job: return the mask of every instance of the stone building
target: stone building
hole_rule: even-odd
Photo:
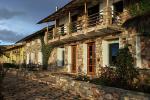
[[[42,56],[43,58],[42,51],[42,44],[41,40],[42,36],[44,38],[45,33],[47,30],[47,28],[44,28],[40,30],[22,39],[17,42],[18,43],[23,43],[25,44],[24,48],[25,46],[25,54],[26,58],[25,63],[27,65],[31,64],[32,65],[41,65],[43,64],[43,60]],[[50,28],[54,26],[52,26],[48,28],[52,29]]]
[[[1,57],[1,63],[13,63],[18,65],[23,64],[25,60],[25,56],[24,45],[23,43],[18,43],[14,45],[4,46],[5,48],[3,51],[3,55],[1,55],[0,59]]]
[[[115,61],[118,50],[123,47],[127,44],[130,44],[130,49],[135,59],[135,67],[140,68],[150,68],[150,61],[149,56],[145,55],[147,59],[142,59],[141,54],[142,49],[141,44],[142,43],[141,38],[143,40],[133,29],[129,30],[125,30],[122,25],[125,21],[131,17],[127,9],[126,0],[73,0],[66,5],[39,22],[39,24],[44,23],[55,21],[55,26],[53,29],[53,39],[47,39],[47,43],[50,45],[53,45],[57,47],[53,51],[50,58],[50,65],[55,69],[66,69],[60,71],[66,71],[70,73],[74,73],[76,74],[80,73],[84,73],[88,75],[99,75],[101,67],[112,66]]]

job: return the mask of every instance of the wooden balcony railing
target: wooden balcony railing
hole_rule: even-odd
[[[67,26],[66,25],[62,25],[62,26],[57,27],[57,32],[59,35],[63,35],[62,36],[67,34]]]
[[[69,23],[70,24],[60,26],[56,28],[55,27],[53,31],[54,33],[54,38],[60,37],[61,36],[65,36],[65,35],[74,33],[79,31],[84,30],[84,28],[88,29],[89,28],[94,27],[98,25],[116,25],[118,26],[122,25],[122,18],[121,13],[120,13],[110,10],[107,11],[103,10],[103,11],[90,15],[84,15],[80,21],[76,21]]]
[[[50,30],[48,33],[48,40],[54,39],[53,38],[53,30]]]
[[[80,30],[82,30],[82,25],[81,21],[73,21],[75,22],[70,23],[69,27],[70,33],[74,33]]]
[[[122,13],[120,13],[113,11],[112,14],[112,24],[120,26],[123,24]]]
[[[87,21],[88,19],[88,24],[87,22],[88,26],[89,27],[93,27],[97,25],[102,24],[104,20],[103,19],[103,12],[99,12],[88,16]]]

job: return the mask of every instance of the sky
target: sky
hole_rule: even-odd
[[[46,26],[45,24],[40,24],[42,25],[36,24],[36,23],[40,21],[42,19],[46,17],[55,11],[57,5],[59,9],[71,0],[0,0],[0,45],[6,45],[13,44],[17,41],[23,38],[24,37],[29,35],[37,31]]]

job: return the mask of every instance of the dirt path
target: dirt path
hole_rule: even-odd
[[[49,86],[45,84],[41,83],[39,83],[36,81],[29,80],[25,80],[22,78],[17,78],[16,75],[10,74],[11,73],[7,74],[7,75],[4,80],[4,90],[3,95],[4,93],[4,99],[7,100],[82,100],[80,99],[84,100],[78,95],[75,95],[69,92],[64,91],[58,88],[53,86]]]

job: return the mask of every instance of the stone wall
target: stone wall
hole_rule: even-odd
[[[103,47],[102,49],[102,38],[97,38],[96,41],[96,74],[99,75],[100,74],[100,70],[102,66],[103,62],[102,51]]]
[[[150,47],[150,40],[149,36],[142,36],[138,34],[135,30],[131,30],[131,29],[127,31],[124,31],[120,36],[120,38],[122,46],[126,45],[124,44],[129,44],[130,46],[130,50],[132,54],[135,59],[135,66],[137,66],[136,63],[136,55],[138,55],[141,57],[141,66],[138,67],[145,68],[150,68],[150,51],[149,53]],[[140,44],[140,47],[139,47],[141,51],[140,52],[141,54],[140,55],[136,52],[136,43],[137,41],[138,45]],[[138,41],[136,39],[137,37],[140,38],[140,42],[139,44]]]
[[[84,45],[86,45],[91,42],[95,42],[95,46],[96,60],[96,65],[95,69],[96,75],[99,75],[100,73],[99,71],[103,65],[102,48],[103,50],[102,43],[103,40],[108,38],[110,39],[114,38],[112,39],[118,39],[117,34],[116,34],[112,36],[108,36],[98,37],[93,39],[89,39],[76,42],[72,44],[67,44],[63,47],[65,47],[65,67],[64,65],[65,70],[63,71],[68,72],[72,73],[71,72],[67,66],[69,66],[71,70],[71,67],[73,66],[69,65],[68,61],[69,63],[68,58],[68,47],[69,49],[72,45],[76,45],[77,47],[77,64],[76,62],[77,66],[76,65],[77,69],[76,67],[77,71],[77,74],[81,73],[85,73],[84,74],[88,72],[84,69],[87,69],[87,65],[84,65],[84,62],[86,58],[87,60],[87,56],[85,56],[84,52],[86,51],[83,51],[87,49],[84,49]],[[58,48],[54,49],[49,59],[49,63],[50,67],[54,67],[53,68],[57,69],[58,67],[56,63],[57,57],[57,49]],[[108,41],[110,41],[109,39]]]
[[[94,42],[95,42],[95,46],[96,46],[95,50],[96,56],[96,66],[95,71],[97,76],[99,76],[101,72],[100,71],[101,67],[104,67],[104,61],[107,59],[104,59],[105,54],[103,55],[104,50],[102,50],[107,48],[103,48],[103,41],[108,41],[106,42],[110,43],[114,41],[118,41],[119,43],[120,48],[124,47],[127,44],[131,45],[129,47],[129,48],[134,58],[134,62],[135,66],[137,66],[137,62],[136,59],[137,53],[136,48],[137,50],[136,44],[137,46],[137,39],[136,41],[137,35],[137,33],[133,30],[129,30],[127,31],[123,31],[122,33],[116,34],[118,33],[112,34],[106,34],[100,37],[96,37],[92,39],[89,39],[75,42],[71,44],[67,44],[63,47],[65,47],[65,65],[64,68],[66,69],[62,71],[68,72],[72,73],[71,72],[70,70],[72,66],[68,64],[68,48],[72,46],[70,45],[77,45],[77,73],[87,73],[87,64],[85,64],[87,60],[85,60],[87,56],[84,51],[87,44],[87,43]],[[149,47],[148,45],[150,44],[149,39],[150,38],[140,38],[142,39],[141,43],[142,47],[141,46],[142,52],[142,64],[141,68],[146,68],[150,67],[150,53],[148,52],[150,48]],[[57,54],[57,50],[54,50],[54,53],[52,53],[51,58],[49,60],[53,65],[49,64],[52,66],[57,68],[56,62],[55,60],[57,59],[56,54]],[[107,56],[109,56],[108,54]]]
[[[58,66],[57,63],[58,58],[57,57],[57,53],[58,49],[57,51],[58,48],[57,47],[53,49],[49,58],[48,64],[49,66],[48,65],[48,70],[52,72],[67,72],[67,66],[66,68],[67,58],[67,49],[65,46],[65,56],[64,54],[65,58],[65,63],[64,61],[65,65],[63,66]]]
[[[56,67],[57,65],[57,48],[54,48],[51,53],[50,57],[49,58],[48,65],[49,63],[49,68],[51,69],[52,67],[52,69]]]
[[[27,63],[26,64],[32,63],[33,64],[42,64],[42,60],[40,60],[40,61],[39,63],[39,59],[43,59],[41,58],[43,57],[39,57],[39,52],[41,52],[41,42],[39,38],[40,37],[34,37],[36,38],[32,38],[31,40],[26,41],[25,50],[26,55],[25,53],[26,57],[26,60],[29,60],[25,62]],[[34,56],[33,58],[31,57]]]
[[[54,85],[60,88],[65,91],[69,91],[75,94],[79,94],[83,97],[88,100],[150,100],[150,94],[143,93],[141,92],[137,92],[121,89],[110,87],[98,85],[87,83],[89,82],[83,82],[74,80],[70,77],[64,76],[63,75],[51,74],[49,72],[39,73],[39,72],[35,74],[36,73],[30,72],[29,74],[29,72],[24,76],[28,79],[31,79],[35,81],[35,80],[39,82],[44,83],[48,85]]]
[[[77,47],[77,73],[82,73],[83,71],[83,44],[81,43],[82,44],[78,44]]]
[[[141,36],[141,52],[142,64],[143,68],[150,68],[150,37],[148,36],[149,37],[145,36]]]

